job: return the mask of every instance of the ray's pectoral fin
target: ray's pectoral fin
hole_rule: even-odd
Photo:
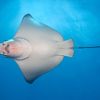
[[[29,60],[31,59],[27,59],[23,60],[15,60],[19,67],[21,71],[22,72],[25,79],[28,83],[32,83],[38,76],[38,73],[35,72],[34,67],[32,63],[33,62]]]
[[[70,40],[63,41],[57,44],[58,48],[57,52],[55,53],[58,55],[66,56],[71,57],[74,55],[73,44],[73,40],[72,39],[68,39]]]

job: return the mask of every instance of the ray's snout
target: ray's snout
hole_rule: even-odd
[[[12,55],[12,57],[16,55],[17,54],[18,54],[20,47],[14,42],[9,42],[7,41],[0,44],[0,54],[11,57]]]
[[[9,49],[7,49],[9,45],[5,44],[6,43],[1,43],[0,46],[0,54],[7,55],[9,51],[7,50]]]
[[[2,43],[0,43],[0,54],[2,54]]]
[[[4,42],[0,44],[0,54],[10,57],[18,59],[22,59],[27,58],[30,54],[32,50],[31,46],[29,42],[21,38],[15,38],[17,39],[13,39],[13,41],[11,41],[9,40]]]

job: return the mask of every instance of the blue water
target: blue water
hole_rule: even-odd
[[[63,62],[54,69],[46,74],[37,79],[34,83],[30,85],[30,84],[26,83],[20,70],[18,66],[12,59],[8,59],[4,56],[0,56],[0,100],[100,100],[100,50],[99,48],[97,49],[91,49],[75,50],[75,54],[73,58],[64,58]],[[56,30],[61,33],[65,40],[66,39],[72,38],[74,40],[75,46],[83,46],[96,45],[100,45],[100,24],[99,26],[100,20],[100,1],[98,0],[0,0],[0,42],[12,38],[15,34],[19,26],[24,15],[28,13],[32,14],[32,15],[36,20],[48,25]]]

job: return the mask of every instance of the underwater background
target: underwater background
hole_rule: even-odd
[[[86,48],[88,49],[75,49],[75,52],[74,57],[71,58],[65,57],[63,61],[55,68],[49,72],[43,75],[33,82],[33,84],[29,84],[25,81],[21,72],[18,66],[12,59],[8,59],[0,54],[0,100],[100,100],[100,48],[90,49]],[[77,46],[93,46],[100,45],[100,1],[98,0],[0,0],[0,42],[2,42],[11,38],[15,35],[17,31],[22,19],[25,14],[30,13],[36,20],[45,24],[51,27],[57,31],[62,35],[64,39],[67,39],[72,38],[74,41],[74,45]]]

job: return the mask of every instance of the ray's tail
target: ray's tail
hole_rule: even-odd
[[[100,45],[96,45],[95,47],[95,45],[85,46],[74,46],[74,43],[72,39],[68,39],[70,40],[63,41],[57,44],[58,46],[57,55],[58,55],[64,56],[73,57],[74,53],[74,50],[77,49],[91,49],[100,48]]]
[[[98,45],[94,46],[82,46],[74,47],[74,49],[84,49],[88,48],[92,49],[93,48],[100,48],[100,46]]]

